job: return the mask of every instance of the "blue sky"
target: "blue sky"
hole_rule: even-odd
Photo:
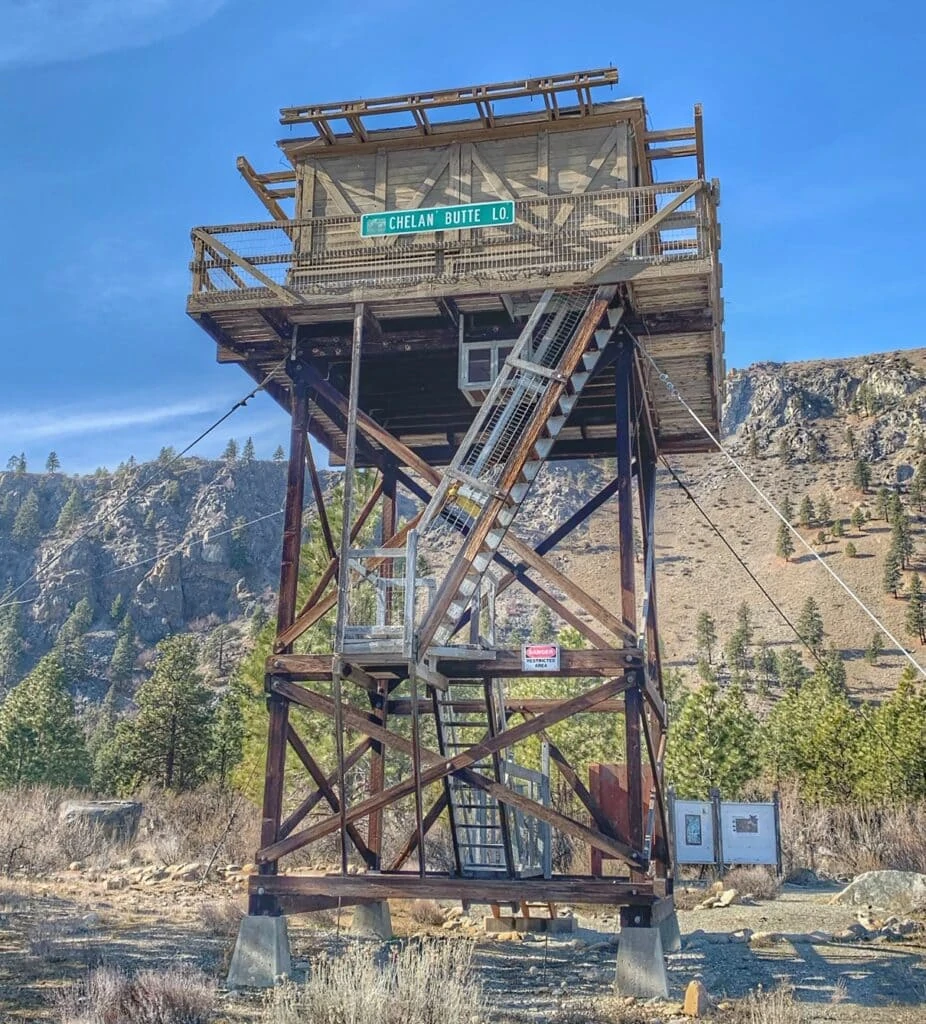
[[[689,123],[692,103],[704,103],[708,174],[721,178],[728,364],[741,367],[755,360],[840,356],[923,344],[919,315],[925,279],[919,249],[926,215],[918,197],[924,162],[923,5],[911,3],[740,2],[591,5],[567,8],[538,0],[477,6],[406,0],[355,2],[347,16],[338,3],[240,0],[0,0],[0,215],[4,255],[0,286],[4,385],[0,390],[0,458],[24,449],[34,465],[53,447],[71,472],[152,456],[166,443],[180,448],[248,388],[248,378],[232,367],[215,365],[213,345],[184,315],[191,225],[265,218],[233,164],[242,152],[262,171],[278,166],[279,106],[496,80],[617,63],[622,77],[614,95],[645,95],[656,128]],[[261,395],[198,450],[205,456],[250,433],[265,458],[287,436],[283,413]]]

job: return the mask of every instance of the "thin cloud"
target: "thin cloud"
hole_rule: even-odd
[[[183,33],[212,17],[229,0],[0,0],[0,25],[4,26],[0,45],[0,68],[51,63],[85,58],[118,50],[141,47],[165,38]]]
[[[149,427],[215,411],[221,406],[221,402],[203,399],[144,408],[137,406],[126,408],[105,410],[101,409],[88,410],[76,409],[36,413],[28,410],[0,415],[0,434],[10,446],[25,445],[36,441],[106,433],[136,427]]]

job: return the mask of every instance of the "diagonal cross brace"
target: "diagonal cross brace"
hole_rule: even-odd
[[[451,758],[444,758],[434,751],[421,748],[421,761],[429,766],[421,772],[421,784],[426,785],[442,780],[449,775],[462,772],[469,783],[471,774],[482,780],[482,776],[467,771],[477,761],[537,733],[554,724],[629,689],[637,684],[636,673],[630,670],[626,675],[612,680],[563,702],[531,720],[487,738]],[[593,845],[637,867],[641,864],[641,855],[617,840],[586,828],[569,818],[532,801],[529,813],[541,820],[548,820],[561,830]],[[258,862],[272,861],[337,830],[341,823],[339,815],[333,815],[304,830],[259,850]],[[344,723],[406,754],[412,754],[413,746],[406,738],[379,725],[375,718],[343,704],[341,710]],[[351,806],[347,813],[347,822],[351,823],[414,792],[414,780],[406,779],[379,794]],[[332,715],[336,709],[332,700],[305,688],[274,678],[271,683],[273,692],[304,707]],[[520,798],[505,786],[491,782],[501,790],[492,794],[504,802],[520,806]]]

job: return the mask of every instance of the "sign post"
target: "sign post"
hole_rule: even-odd
[[[515,205],[513,201],[496,201],[439,207],[366,213],[361,216],[360,235],[365,238],[494,227],[504,227],[513,225],[515,221]]]

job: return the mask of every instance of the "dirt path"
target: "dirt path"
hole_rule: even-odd
[[[717,1000],[738,999],[760,984],[768,989],[784,982],[792,986],[808,1011],[808,1021],[838,1024],[926,1024],[926,945],[877,941],[845,944],[784,941],[761,948],[728,940],[737,929],[804,934],[818,929],[837,933],[855,920],[852,910],[829,904],[831,890],[787,888],[778,900],[715,910],[679,912],[684,948],[667,958],[672,1001],[635,1008],[639,1020],[674,1021],[686,983],[699,977]],[[228,928],[217,927],[204,908],[226,907],[230,896],[225,885],[138,887],[108,893],[103,885],[67,879],[60,883],[0,885],[0,1023],[51,1020],[54,991],[85,976],[88,968],[104,962],[129,968],[166,967],[183,961],[223,978],[233,938]],[[615,1004],[611,991],[616,951],[616,919],[611,915],[579,915],[579,930],[572,936],[533,936],[521,941],[501,941],[479,934],[476,949],[476,967],[498,1024],[547,1021],[575,1024],[585,1021],[608,1021]],[[335,952],[348,941],[349,913],[343,914],[341,929],[303,917],[290,921],[295,977],[298,981],[318,953]],[[246,1022],[258,1019],[259,997],[223,992],[220,1021]],[[399,936],[422,930],[397,906],[393,918]],[[451,936],[457,933],[434,927],[433,933]],[[732,1017],[721,1010],[717,1020]]]

